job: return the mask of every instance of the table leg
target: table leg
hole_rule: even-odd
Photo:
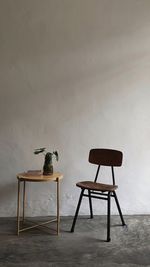
[[[59,233],[59,228],[60,220],[59,207],[59,196],[60,192],[59,187],[59,178],[57,178],[56,182],[57,180],[57,236]]]
[[[17,204],[17,234],[19,237],[20,223],[20,180],[18,180],[18,189]]]
[[[23,215],[22,222],[24,222],[25,216],[25,208],[26,194],[26,181],[24,181],[23,184]]]

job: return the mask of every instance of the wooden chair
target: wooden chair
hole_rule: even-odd
[[[85,181],[79,182],[75,185],[80,188],[81,188],[81,191],[78,203],[73,221],[71,229],[71,232],[74,232],[74,230],[80,207],[81,202],[83,197],[89,197],[90,217],[93,218],[92,199],[93,198],[105,200],[107,200],[107,242],[111,241],[110,236],[110,214],[111,202],[111,198],[112,196],[115,200],[121,220],[123,226],[125,226],[126,225],[124,220],[118,200],[117,196],[115,192],[118,186],[115,183],[114,167],[119,167],[122,165],[122,161],[123,155],[121,151],[114,150],[110,149],[101,149],[95,148],[97,149],[91,149],[89,155],[89,161],[90,163],[98,165],[97,171],[96,173],[95,180],[93,181]],[[112,175],[112,184],[108,184],[98,183],[97,180],[100,168],[101,165],[109,167],[111,167]],[[86,194],[85,192],[86,189]]]

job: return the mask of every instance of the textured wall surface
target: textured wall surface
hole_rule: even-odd
[[[107,147],[121,150],[125,153],[123,167],[116,170],[116,181],[119,186],[118,194],[124,214],[150,214],[150,84],[150,0],[24,0],[0,0],[0,139],[0,216],[16,216],[16,196],[17,188],[16,173],[30,169],[41,169],[44,160],[42,155],[37,156],[33,155],[34,148],[45,146],[50,150],[59,150],[60,161],[54,165],[55,170],[61,171],[64,175],[64,179],[61,184],[61,214],[66,215],[74,214],[79,191],[75,186],[76,182],[83,179],[93,179],[95,167],[88,164],[88,153],[90,148],[97,147]],[[27,210],[28,215],[55,214],[55,183],[47,184],[27,184],[28,193]],[[106,204],[94,200],[94,209],[96,214],[105,214]],[[80,214],[88,214],[88,201],[84,200]],[[104,178],[111,173],[101,170]],[[117,212],[115,207],[113,213]]]

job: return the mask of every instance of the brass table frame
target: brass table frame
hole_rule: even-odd
[[[64,178],[62,177],[64,176],[60,173],[54,173],[51,175],[46,175],[46,176],[41,173],[41,171],[30,171],[18,174],[17,173],[18,185],[17,204],[17,234],[19,237],[19,233],[36,227],[44,226],[49,223],[56,221],[57,223],[57,236],[59,233],[60,217],[59,208],[60,188],[60,179]],[[20,228],[20,221],[21,223],[20,214],[20,205],[21,191],[20,193],[21,187],[21,183],[23,183],[23,190],[22,209],[22,222],[23,224],[25,220],[25,213],[26,193],[26,182],[48,182],[50,181],[55,181],[56,183],[56,203],[57,201],[56,210],[56,214],[57,212],[56,218],[45,222],[39,223],[33,225],[28,227]],[[26,219],[26,221],[29,221],[33,223],[33,221],[29,220]]]

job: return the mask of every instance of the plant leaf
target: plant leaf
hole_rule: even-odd
[[[56,151],[54,151],[53,154],[55,154],[57,162],[59,159],[58,152]]]
[[[46,148],[38,148],[40,149],[35,149],[34,152],[34,154],[38,154],[44,152]]]

